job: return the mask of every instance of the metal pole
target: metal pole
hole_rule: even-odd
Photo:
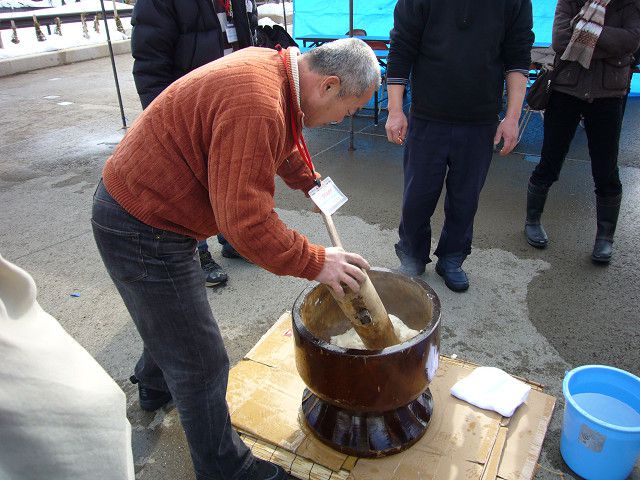
[[[354,119],[352,114],[350,117],[350,140],[349,151],[355,151],[354,142]],[[349,36],[353,38],[353,0],[349,0]]]
[[[284,25],[285,31],[287,31],[287,24],[286,15],[285,0],[282,0],[283,13]]]
[[[109,28],[108,27],[107,16],[104,4],[104,0],[100,0],[104,21],[107,40],[110,56],[117,94],[120,110],[123,127],[126,131],[127,128],[120,88],[117,73],[112,45],[110,38]]]

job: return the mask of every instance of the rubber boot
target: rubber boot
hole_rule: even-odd
[[[548,188],[536,186],[529,181],[527,192],[527,211],[525,226],[525,233],[528,243],[535,248],[546,248],[548,242],[548,238],[543,226],[540,222],[541,217],[547,197]]]
[[[438,274],[444,278],[445,284],[450,290],[457,292],[466,291],[469,287],[468,277],[461,266],[467,256],[461,255],[453,255],[451,256],[443,256],[438,259],[435,269]]]
[[[610,261],[612,254],[613,239],[618,219],[622,195],[621,194],[611,197],[605,197],[597,196],[597,229],[596,238],[591,257],[594,262],[608,264]]]

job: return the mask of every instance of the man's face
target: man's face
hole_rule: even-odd
[[[334,122],[339,123],[343,121],[344,117],[351,115],[368,103],[376,88],[373,84],[361,97],[345,96],[340,96],[340,80],[336,77],[327,77],[301,106],[305,114],[304,121],[305,126],[310,127],[317,127]]]

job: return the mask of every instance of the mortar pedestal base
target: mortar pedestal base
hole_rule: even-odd
[[[346,454],[358,457],[380,457],[400,452],[417,442],[425,433],[433,411],[433,400],[428,388],[414,400],[406,405],[390,411],[379,413],[349,411],[324,401],[307,389],[303,390],[302,409],[308,426],[317,438],[334,449]]]

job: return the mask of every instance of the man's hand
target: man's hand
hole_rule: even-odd
[[[401,145],[405,141],[408,124],[407,118],[403,111],[399,110],[400,111],[390,111],[385,125],[388,141],[394,143]]]
[[[504,119],[499,124],[494,140],[494,145],[497,145],[501,139],[505,141],[499,155],[504,156],[510,153],[515,147],[517,143],[518,131],[519,131],[518,124],[521,114],[523,102],[527,86],[528,76],[519,71],[512,71],[506,74],[506,80],[508,104]]]
[[[325,249],[325,258],[324,265],[320,273],[314,280],[325,284],[332,288],[338,298],[343,298],[345,294],[341,282],[354,292],[358,292],[361,284],[365,281],[365,275],[360,268],[369,269],[370,264],[359,255],[354,253],[346,252],[341,248],[337,247],[330,247]]]
[[[494,140],[494,146],[498,144],[501,139],[505,141],[500,152],[500,156],[506,156],[514,149],[517,143],[518,131],[518,124],[517,120],[506,117],[499,124]]]

